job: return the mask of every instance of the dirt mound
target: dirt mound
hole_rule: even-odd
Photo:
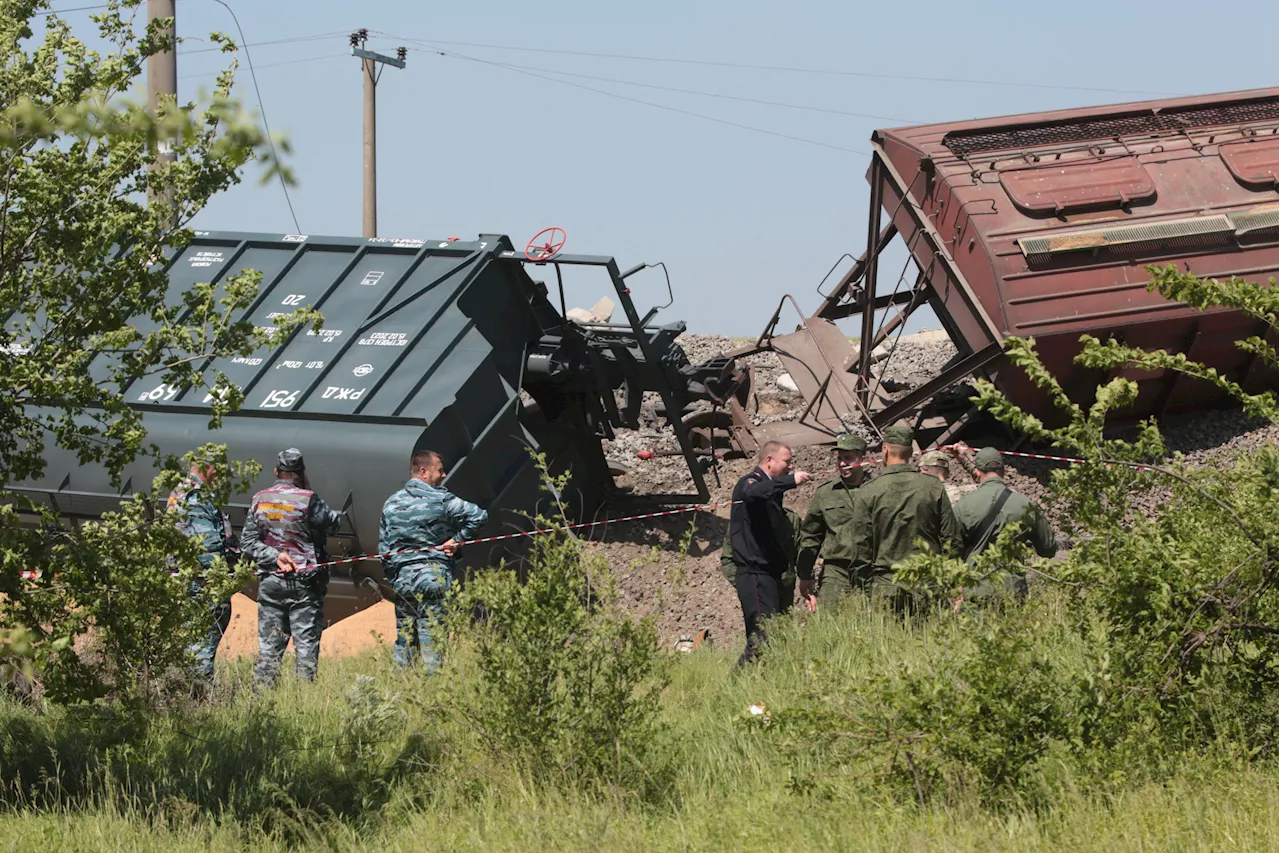
[[[706,628],[712,643],[733,648],[742,642],[741,612],[733,589],[719,571],[733,484],[755,464],[747,459],[729,459],[720,464],[717,484],[714,471],[707,474],[712,507],[660,518],[594,527],[588,532],[588,549],[606,558],[614,571],[624,602],[636,613],[655,614],[664,644]],[[629,471],[617,481],[638,493],[693,492],[693,484],[673,436],[661,426],[656,395],[647,395],[641,412],[642,429],[620,432],[615,440],[603,443],[608,457]],[[1277,427],[1248,419],[1238,412],[1214,412],[1167,420],[1163,428],[1170,451],[1182,451],[1194,466],[1226,465],[1235,452],[1277,442]],[[902,393],[933,377],[957,352],[943,333],[924,332],[883,343],[874,368],[889,392]],[[388,645],[395,639],[392,605],[384,601],[327,629],[322,638],[321,656],[356,654]],[[755,381],[748,412],[756,423],[797,418],[805,406],[803,398],[777,384],[784,368],[771,352],[748,357]],[[233,622],[221,649],[228,656],[257,655],[256,605],[244,596],[235,596]],[[1007,458],[1009,485],[1044,504],[1050,475],[1059,463]],[[695,364],[742,345],[724,336],[685,335],[678,340]],[[831,448],[799,448],[795,454],[798,467],[813,472],[829,471],[835,458]],[[802,513],[823,477],[787,494],[786,505]],[[956,496],[974,487],[960,467],[954,465],[949,491]],[[1157,490],[1138,499],[1143,507],[1161,499]],[[636,453],[649,449],[657,455],[644,461]],[[1044,506],[1052,520],[1056,507]],[[688,550],[678,547],[687,539]]]
[[[358,654],[388,646],[395,640],[394,609],[390,602],[382,601],[325,629],[321,638],[321,658]],[[232,620],[219,647],[219,656],[225,658],[258,657],[257,625],[257,604],[246,595],[237,594],[232,597]]]

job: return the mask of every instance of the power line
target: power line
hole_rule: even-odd
[[[401,38],[402,41],[411,41],[425,46],[442,56],[470,61],[500,68],[524,75],[599,94],[620,100],[644,105],[667,111],[700,119],[722,125],[838,151],[864,156],[868,156],[868,152],[792,135],[727,120],[692,111],[644,100],[530,71],[517,66],[443,50],[425,42]]]
[[[239,47],[246,47],[268,46],[313,41],[346,36],[346,31],[335,31],[331,32],[311,35],[241,44]],[[183,55],[189,55],[209,52],[222,51],[221,47],[199,49],[182,51]]]
[[[509,68],[577,78],[677,93],[694,95],[755,104],[852,117],[887,121],[905,124],[914,124],[915,120],[846,111],[829,108],[772,101],[768,100],[695,90],[578,73],[532,66],[509,64]],[[412,48],[416,50],[442,53],[438,50],[426,48]]]
[[[46,15],[53,15],[64,14],[74,12],[109,8],[108,4],[93,5],[63,9],[49,10],[39,14]]]
[[[295,228],[295,233],[301,233],[301,229],[298,223],[291,200],[269,125],[250,53],[246,43],[245,54],[259,107],[267,135],[267,139],[275,162],[277,175],[287,203]],[[241,42],[245,41],[243,31],[233,9],[223,0],[213,0],[229,11],[236,26]]]
[[[765,65],[720,61],[592,52],[493,44],[432,40],[433,44],[460,47],[529,52],[583,57],[729,68],[737,69],[819,75],[857,77],[968,85],[998,86],[1138,95],[1176,95],[1180,93],[1025,82],[922,76],[834,69],[808,68],[791,66]],[[415,41],[397,36],[403,40]]]
[[[256,65],[258,70],[317,61],[336,58],[345,58],[350,55],[346,53],[331,53],[323,55],[278,62]],[[221,70],[215,71],[193,73],[179,76],[179,79],[195,78],[213,76],[222,73]]]

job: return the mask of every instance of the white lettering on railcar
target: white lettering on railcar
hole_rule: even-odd
[[[189,262],[191,267],[209,267],[214,264],[224,262],[223,252],[219,251],[199,251],[190,257]]]
[[[273,390],[266,397],[263,402],[259,404],[259,408],[291,408],[297,401],[300,390]]]
[[[408,338],[406,333],[374,332],[367,337],[359,339],[357,343],[360,346],[391,346],[402,347],[408,344]]]
[[[359,400],[367,388],[347,388],[335,386],[327,386],[322,396],[325,399],[348,400]]]
[[[174,399],[181,390],[179,386],[167,384],[161,384],[156,387],[139,395],[138,401],[158,401],[162,399],[166,401]]]

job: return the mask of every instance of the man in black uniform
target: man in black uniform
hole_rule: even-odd
[[[765,639],[762,621],[781,611],[780,587],[782,576],[788,566],[787,522],[782,502],[783,493],[811,479],[805,471],[791,473],[792,455],[790,448],[780,442],[769,441],[759,450],[758,466],[738,481],[733,491],[730,519],[730,537],[733,559],[736,566],[735,586],[743,611],[747,642],[738,666],[755,659]]]

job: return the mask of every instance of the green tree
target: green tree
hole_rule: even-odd
[[[273,334],[257,330],[241,316],[257,292],[261,275],[247,272],[217,286],[198,284],[185,293],[168,293],[163,260],[182,250],[193,236],[186,226],[214,195],[239,183],[244,166],[256,157],[272,178],[280,168],[258,123],[232,99],[234,61],[201,104],[162,102],[153,116],[132,94],[148,57],[173,45],[164,34],[167,19],[141,25],[138,0],[112,0],[94,20],[96,51],[47,9],[47,0],[0,0],[0,321],[0,609],[0,630],[22,628],[46,691],[55,698],[72,699],[131,689],[180,659],[185,638],[179,628],[201,605],[182,594],[196,563],[168,515],[152,510],[173,482],[179,464],[148,444],[140,413],[128,404],[121,391],[144,377],[170,386],[206,390],[212,402],[210,428],[241,404],[240,390],[207,366],[213,356],[246,354],[317,318],[305,308],[277,323]],[[75,529],[9,487],[43,473],[50,444],[72,451],[82,464],[102,464],[118,482],[122,469],[142,454],[171,472],[149,493],[124,500],[118,512]],[[200,454],[218,467],[217,482],[224,491],[252,472],[231,470],[221,449],[208,446]],[[168,556],[176,555],[186,578],[170,579]],[[81,638],[92,628],[98,642],[92,656]],[[235,47],[217,32],[210,37],[226,51]],[[34,584],[21,576],[24,570],[42,573]],[[173,160],[157,161],[162,148],[172,150]],[[148,196],[167,201],[149,206]]]

